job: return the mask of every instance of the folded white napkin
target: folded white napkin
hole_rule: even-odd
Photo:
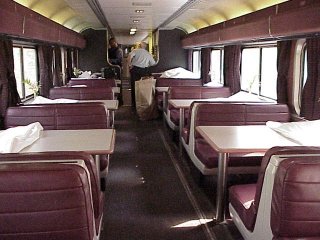
[[[30,104],[47,104],[64,103],[75,103],[79,102],[78,100],[70,99],[66,99],[62,98],[58,99],[49,99],[41,96],[37,96]]]
[[[83,73],[78,76],[78,78],[90,78],[91,74],[91,71],[84,71]]]
[[[227,98],[229,99],[227,100],[236,101],[253,102],[263,102],[266,100],[261,100],[263,99],[259,97],[259,96],[242,91],[239,92]]]
[[[22,126],[10,128],[1,132],[0,133],[0,153],[16,153],[20,151],[24,148],[30,145],[38,139],[39,139],[41,131],[43,130],[43,128],[39,122],[35,122],[26,126]]]
[[[310,121],[294,122],[284,123],[269,121],[266,124],[268,127],[286,137],[295,141],[296,142],[306,146],[320,146],[320,142],[319,138],[320,132],[320,120],[313,120],[315,121]]]
[[[160,77],[171,78],[199,78],[199,75],[185,69],[180,67],[176,68],[174,68],[166,71],[162,73]]]

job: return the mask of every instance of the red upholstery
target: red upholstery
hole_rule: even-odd
[[[191,79],[173,78],[162,78],[158,77],[156,81],[156,87],[162,87],[181,86],[202,86],[202,79]],[[163,97],[162,93],[156,92],[156,95],[155,93],[157,104],[159,109],[162,109],[163,103]]]
[[[202,103],[197,105],[196,113],[194,117],[194,129],[198,126],[224,126],[247,125],[254,125],[265,124],[268,120],[283,122],[287,122],[291,119],[287,105],[283,104],[240,103],[235,103],[223,102],[217,103],[210,102],[212,103]],[[208,168],[216,168],[218,165],[218,159],[217,154],[207,143],[197,131],[195,131],[195,154],[202,163]],[[259,166],[261,162],[261,157],[244,157],[232,155],[230,157],[230,166]],[[189,119],[183,135],[184,139],[188,144],[189,141],[190,125],[191,119]],[[198,102],[194,102],[192,107]]]
[[[231,94],[230,89],[227,87],[216,88],[212,87],[208,87],[188,86],[180,86],[178,87],[170,87],[169,90],[168,95],[168,99],[202,99],[223,97],[229,97]],[[170,111],[170,119],[175,125],[179,125],[179,109],[174,108],[170,103],[168,106],[168,111]],[[189,109],[185,109],[185,122],[188,118],[189,114]]]
[[[5,129],[12,127],[27,125],[34,122],[40,122],[44,129],[47,130],[94,129],[102,129],[109,128],[107,112],[105,110],[103,103],[93,102],[93,103],[47,104],[26,105],[15,107],[9,107],[6,112],[4,120],[4,125]],[[106,169],[109,161],[107,155],[101,158],[100,166],[101,170]]]
[[[90,88],[103,88],[116,87],[116,84],[115,79],[95,79],[89,78],[91,79],[71,79],[68,84],[69,86],[80,85],[85,85]]]
[[[278,240],[283,239],[289,239],[293,240],[304,239],[320,239],[320,173],[320,156],[308,157],[293,157],[282,161],[278,168],[278,169],[275,179],[272,197],[271,226],[274,238]]]
[[[108,122],[107,113],[103,104],[99,102],[95,103],[87,103],[47,104],[25,105],[14,107],[9,107],[6,112],[4,126],[7,128],[30,124],[37,121],[41,123],[45,130],[56,129],[54,130],[71,129],[103,129],[108,127]]]
[[[271,227],[276,239],[290,239],[294,240],[303,239],[318,239],[310,237],[319,237],[320,221],[319,214],[320,198],[317,193],[319,192],[320,180],[318,172],[320,169],[320,160],[319,156],[309,157],[291,157],[287,160],[282,161],[276,174],[275,179],[272,200]],[[236,211],[245,227],[251,232],[254,228],[259,207],[265,172],[270,160],[273,155],[308,154],[320,154],[320,148],[312,147],[275,147],[268,150],[263,157],[258,178],[257,184],[240,185],[236,185],[229,188],[229,201]]]
[[[49,94],[50,99],[66,98],[70,99],[83,100],[110,100],[114,99],[114,95],[111,87],[103,87],[105,88],[99,87],[95,88],[95,87],[90,88],[90,87],[55,87],[56,88],[51,88]]]
[[[202,86],[202,79],[196,79],[178,78],[157,78],[156,81],[156,87],[181,86]]]
[[[76,240],[83,239],[92,239],[98,232],[99,223],[102,217],[103,209],[104,196],[99,189],[99,183],[96,170],[95,165],[91,156],[85,153],[67,152],[52,152],[48,153],[10,154],[4,154],[0,155],[1,166],[0,171],[0,180],[2,184],[0,186],[0,239],[72,239]],[[90,177],[82,167],[74,164],[66,164],[52,163],[52,161],[65,161],[67,160],[83,160],[89,172]],[[37,163],[27,164],[26,161],[36,161]],[[94,220],[97,227],[93,228]],[[11,164],[3,163],[5,161]]]

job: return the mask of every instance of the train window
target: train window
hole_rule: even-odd
[[[299,90],[299,95],[298,93],[299,99],[299,108],[301,107],[302,95],[303,89],[307,80],[308,73],[307,60],[307,49],[305,44],[304,43],[301,53],[301,61],[300,65],[301,67],[300,71],[301,71],[300,77]]]
[[[13,50],[14,58],[14,68],[17,85],[18,92],[21,98],[25,99],[33,94],[33,91],[23,82],[26,80],[30,80],[31,84],[37,84],[38,80],[37,52],[35,48],[26,47],[20,46],[14,46]]]
[[[268,47],[263,47],[247,48],[243,49],[242,53],[241,70],[241,89],[252,93],[273,99],[277,99],[276,89],[277,73],[277,69],[276,65],[277,61],[277,48],[274,46],[266,46]]]
[[[196,74],[198,77],[199,78],[200,78],[201,72],[201,54],[200,50],[195,50],[194,52],[193,50],[192,63],[192,72]]]
[[[215,49],[211,51],[211,57],[210,70],[211,82],[213,82],[218,83],[223,85],[223,50],[221,49]]]

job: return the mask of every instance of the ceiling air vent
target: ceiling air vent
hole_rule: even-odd
[[[132,2],[132,6],[139,7],[151,7],[152,6],[152,2]]]

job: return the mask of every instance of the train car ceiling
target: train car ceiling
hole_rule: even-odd
[[[187,33],[191,33],[203,28],[216,24],[271,6],[288,1],[286,0],[217,0],[148,0],[54,0],[15,0],[15,2],[23,5],[76,32],[81,32],[89,28],[98,29],[108,29],[110,35],[116,36],[119,42],[123,44],[131,44],[145,38],[153,31],[157,29],[171,29],[178,28],[183,30]],[[129,35],[129,29],[135,27],[138,29],[135,35]],[[139,12],[136,10],[143,10]]]

